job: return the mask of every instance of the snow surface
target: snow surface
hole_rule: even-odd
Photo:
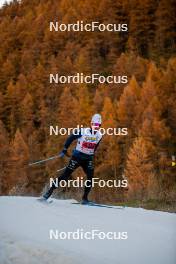
[[[103,264],[107,263],[116,264],[176,264],[176,214],[145,210],[140,208],[131,208],[125,207],[123,210],[118,207],[108,208],[104,207],[86,206],[76,204],[72,204],[75,200],[57,200],[53,199],[53,203],[46,205],[39,202],[33,197],[15,197],[10,196],[6,197],[0,197],[0,264],[72,264],[77,264],[81,263],[88,264]],[[49,239],[49,229],[63,231],[75,231],[82,228],[85,231],[90,231],[96,229],[106,232],[110,231],[123,232],[127,232],[129,238],[125,240],[102,240],[98,239],[92,240],[71,240]]]

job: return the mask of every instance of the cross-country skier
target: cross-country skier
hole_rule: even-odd
[[[64,146],[63,150],[59,153],[60,157],[62,157],[67,154],[67,150],[71,144],[74,140],[77,140],[77,144],[74,150],[73,151],[72,156],[62,175],[58,178],[58,185],[61,180],[63,180],[68,181],[73,171],[74,171],[80,166],[82,167],[87,177],[87,180],[89,180],[89,186],[91,187],[84,187],[84,193],[82,199],[82,203],[85,204],[89,202],[88,197],[88,195],[91,189],[93,174],[94,176],[94,157],[95,151],[97,148],[102,138],[102,135],[99,130],[101,126],[102,120],[101,115],[99,114],[94,114],[91,121],[91,127],[89,128],[81,128],[78,135],[73,134],[68,137],[64,145]],[[46,200],[52,195],[54,189],[56,189],[55,185],[53,184],[43,196],[43,199]]]

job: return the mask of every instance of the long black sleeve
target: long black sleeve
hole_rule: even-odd
[[[98,142],[98,143],[95,148],[95,152],[96,151],[102,139]]]
[[[73,134],[68,137],[64,145],[64,148],[67,149],[68,149],[72,142],[77,139],[81,137],[82,136],[80,132],[78,135],[75,135]]]

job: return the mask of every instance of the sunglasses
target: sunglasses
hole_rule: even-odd
[[[92,123],[92,126],[99,127],[102,125],[98,123]]]

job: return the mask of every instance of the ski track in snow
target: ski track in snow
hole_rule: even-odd
[[[0,203],[1,222],[0,227],[0,264],[77,264],[81,263],[88,264],[161,264],[176,264],[176,214],[126,207],[122,210],[117,207],[110,208],[92,206],[76,205],[72,204],[75,200],[59,200],[53,199],[54,202],[50,204],[43,204],[37,201],[35,197],[26,197],[0,196]],[[92,240],[63,240],[49,239],[49,233],[50,229],[61,231],[75,231],[82,228],[85,231],[90,231],[96,229],[106,232],[112,231],[119,232],[128,232],[128,239],[124,240],[102,240],[98,239]]]

